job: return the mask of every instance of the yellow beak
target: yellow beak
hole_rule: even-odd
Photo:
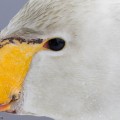
[[[0,112],[3,111],[9,110],[10,108],[10,104],[12,101],[13,100],[18,98],[14,98],[16,94],[16,96],[18,96],[22,88],[23,83],[28,71],[30,67],[31,62],[33,57],[37,52],[45,49],[44,46],[45,42],[32,40],[28,42],[22,39],[23,38],[16,39],[18,38],[12,38],[14,39],[9,38],[11,39],[4,40],[0,42],[0,78]]]

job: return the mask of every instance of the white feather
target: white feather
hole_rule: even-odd
[[[26,78],[24,88],[24,95],[21,101],[25,100],[24,101],[18,114],[33,114],[39,116],[46,116],[51,117],[57,120],[119,120],[120,116],[119,111],[120,113],[120,4],[119,0],[30,0],[18,14],[13,18],[9,24],[1,33],[1,38],[3,38],[14,35],[26,37],[32,37],[49,38],[58,36],[64,38],[67,43],[66,47],[63,51],[55,53],[56,52],[41,52],[37,54],[34,58],[32,62],[31,68]]]

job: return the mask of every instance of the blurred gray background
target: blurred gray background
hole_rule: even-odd
[[[10,20],[20,9],[28,0],[0,0],[0,30],[4,28],[9,22]]]
[[[6,25],[7,27],[7,25],[12,17],[17,13],[20,9],[28,0],[0,0],[0,32]],[[0,113],[0,120],[53,120],[45,117],[40,117],[24,116],[19,116],[11,115],[4,113]]]

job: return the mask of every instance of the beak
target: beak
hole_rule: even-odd
[[[39,39],[38,40],[34,40],[26,41],[24,39],[20,38],[7,38],[9,39],[5,39],[1,41],[0,42],[0,112],[7,111],[9,111],[11,108],[11,103],[12,103],[17,100],[18,100],[20,96],[20,92],[22,88],[24,81],[25,78],[30,67],[31,62],[34,55],[39,51],[45,50],[44,45],[47,42]]]

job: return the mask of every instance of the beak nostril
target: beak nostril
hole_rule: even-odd
[[[12,95],[11,100],[13,102],[19,99],[19,95],[14,95],[16,94]]]

